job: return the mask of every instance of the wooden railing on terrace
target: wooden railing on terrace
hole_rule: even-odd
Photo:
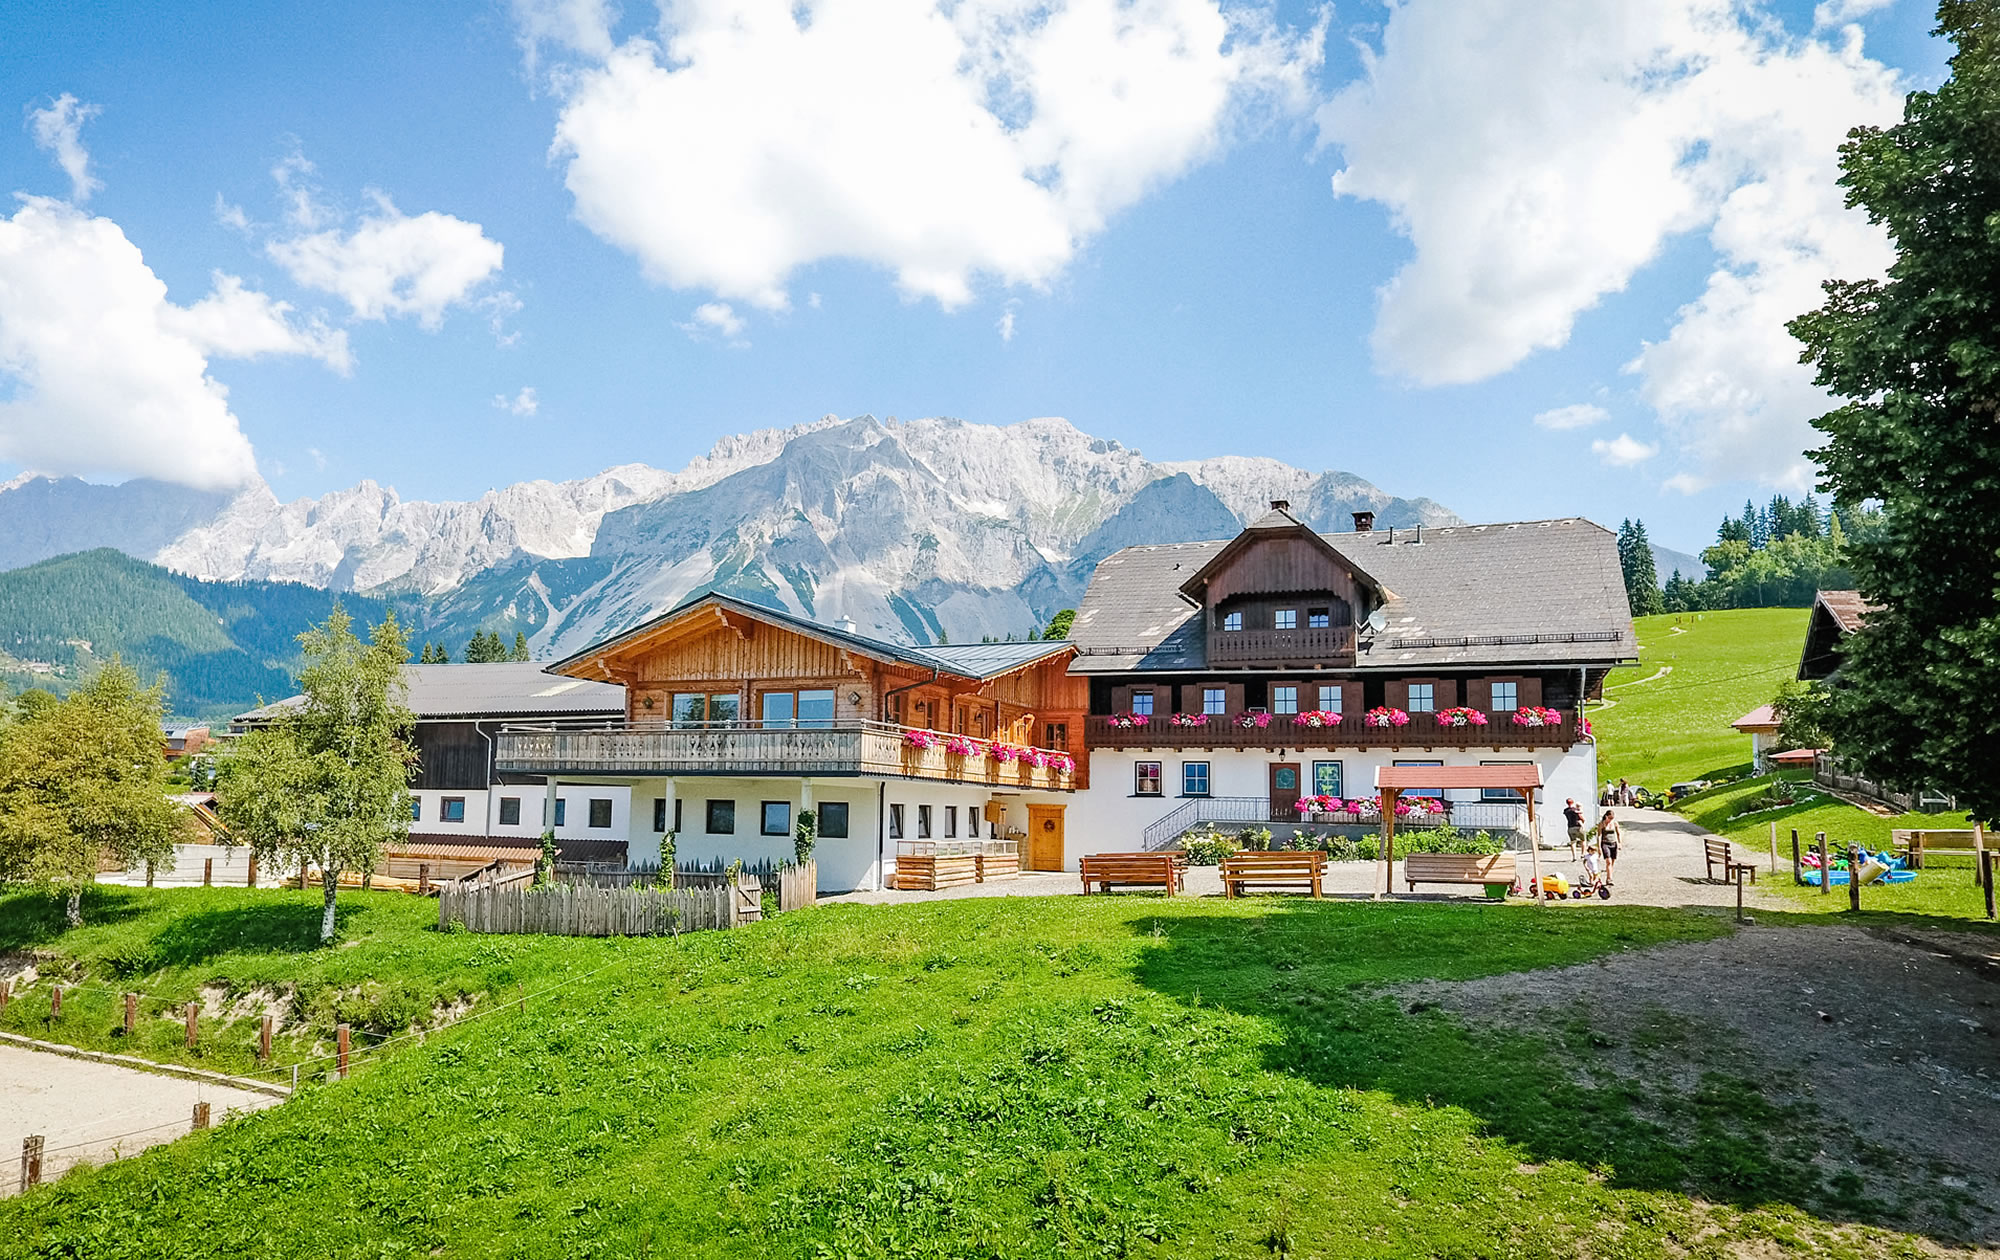
[[[502,773],[557,775],[883,776],[1057,791],[1074,791],[1077,774],[1054,765],[1069,755],[1047,750],[1031,750],[1042,766],[1023,759],[1000,762],[988,755],[995,742],[928,731],[929,748],[910,743],[911,728],[872,722],[821,727],[771,726],[753,722],[680,727],[653,722],[591,730],[550,730],[516,726],[503,729],[497,736],[496,767]],[[952,753],[945,748],[946,740],[963,740],[974,748],[969,754]]]
[[[1217,630],[1207,636],[1207,658],[1211,664],[1325,665],[1334,666],[1353,664],[1356,652],[1356,630],[1350,625],[1284,630]]]
[[[1560,725],[1539,727],[1514,726],[1509,712],[1490,714],[1485,726],[1441,726],[1433,714],[1413,713],[1404,727],[1366,727],[1359,714],[1349,715],[1332,727],[1296,726],[1292,715],[1272,714],[1267,727],[1240,727],[1237,715],[1209,715],[1205,726],[1174,726],[1168,714],[1153,714],[1143,727],[1119,727],[1110,716],[1090,716],[1086,721],[1086,745],[1092,749],[1369,748],[1470,748],[1569,747],[1578,741],[1574,716],[1566,713]]]

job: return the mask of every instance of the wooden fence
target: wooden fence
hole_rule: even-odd
[[[440,928],[459,922],[472,932],[506,934],[541,934],[575,936],[645,936],[730,928],[739,921],[734,893],[728,888],[660,890],[630,888],[610,889],[558,885],[537,889],[440,889]]]

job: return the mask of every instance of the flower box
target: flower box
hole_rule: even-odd
[[[1243,729],[1267,729],[1271,722],[1271,715],[1267,713],[1245,712],[1238,715],[1234,720],[1236,726]]]
[[[1111,714],[1107,720],[1109,725],[1114,728],[1128,730],[1142,728],[1149,724],[1150,719],[1149,715],[1135,712],[1126,712]]]
[[[943,747],[947,754],[963,757],[978,755],[980,749],[978,743],[974,740],[961,735],[952,735],[943,739]]]
[[[1368,711],[1362,719],[1365,726],[1378,728],[1404,727],[1410,722],[1409,714],[1402,709],[1385,706],[1379,706]]]
[[[1514,711],[1511,719],[1514,726],[1531,728],[1552,727],[1560,725],[1562,718],[1561,712],[1555,709],[1537,706],[1525,706]]]
[[[1474,708],[1459,706],[1445,709],[1437,713],[1436,717],[1439,727],[1458,728],[1489,725],[1489,720],[1486,714]]]
[[[932,731],[920,729],[912,729],[905,732],[903,738],[907,748],[920,751],[932,748],[943,742],[943,737]]]
[[[1208,725],[1209,715],[1205,713],[1175,713],[1168,718],[1171,726],[1182,728],[1199,728]]]
[[[1317,729],[1337,726],[1342,720],[1341,714],[1323,710],[1306,710],[1293,715],[1293,724],[1300,727]]]

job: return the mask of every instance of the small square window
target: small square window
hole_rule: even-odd
[[[1339,761],[1317,761],[1312,763],[1313,783],[1313,794],[1330,796],[1338,798],[1344,796],[1343,783],[1343,763]]]
[[[712,835],[735,835],[735,815],[733,799],[708,799],[706,803],[706,832]]]
[[[791,804],[785,801],[763,801],[761,805],[760,834],[764,836],[786,836],[791,834]]]
[[[499,803],[499,821],[501,825],[510,826],[520,825],[521,817],[521,799],[517,797],[502,797]]]
[[[420,798],[413,795],[410,799],[410,817],[412,821],[421,821],[422,813],[422,803]]]
[[[1145,796],[1156,796],[1162,794],[1162,763],[1155,761],[1139,761],[1135,767],[1135,794]]]
[[[888,831],[888,839],[902,839],[905,833],[905,813],[904,806],[899,803],[889,804]]]
[[[589,812],[588,827],[595,829],[609,829],[612,825],[612,801],[607,798],[591,798],[588,806]]]
[[[1150,689],[1134,691],[1131,698],[1131,713],[1150,716],[1154,713],[1154,692]]]
[[[1343,712],[1343,689],[1337,685],[1319,685],[1318,690],[1318,707],[1322,711],[1338,715]]]
[[[445,797],[440,800],[440,821],[451,823],[463,823],[465,819],[465,797]]]
[[[1208,796],[1210,791],[1210,763],[1203,761],[1183,762],[1183,794],[1189,796]]]
[[[822,838],[835,839],[846,839],[849,835],[849,804],[845,802],[824,802],[817,806],[818,835]]]
[[[932,837],[932,807],[927,804],[918,804],[917,809],[917,839],[927,839]]]
[[[1208,688],[1203,690],[1203,713],[1209,715],[1223,715],[1226,711],[1226,690],[1222,688]]]
[[[1297,609],[1279,609],[1274,614],[1274,629],[1281,630],[1291,630],[1297,627]]]
[[[1067,737],[1067,723],[1049,723],[1045,725],[1043,747],[1054,750],[1067,750],[1068,746]]]
[[[1308,628],[1328,628],[1330,624],[1330,610],[1326,608],[1308,608]]]
[[[943,808],[943,836],[947,838],[956,838],[958,817],[956,806],[948,805]]]
[[[1408,688],[1408,712],[1433,712],[1435,708],[1434,699],[1434,685],[1426,682],[1421,684],[1410,684]]]
[[[1239,611],[1232,611],[1224,615],[1221,628],[1226,631],[1240,631],[1243,627],[1243,614]]]
[[[653,811],[652,828],[654,832],[663,834],[666,830],[667,808],[667,802],[663,797],[653,800]]]
[[[566,812],[567,800],[559,797],[556,801],[554,815],[554,826],[559,827],[566,825]]]
[[[1298,710],[1298,690],[1297,686],[1272,686],[1270,711],[1274,714],[1296,714]]]
[[[1514,682],[1494,682],[1492,686],[1492,710],[1496,712],[1515,711],[1518,707],[1518,684]]]

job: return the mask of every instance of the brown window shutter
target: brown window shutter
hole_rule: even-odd
[[[1225,683],[1227,711],[1232,714],[1241,713],[1245,708],[1245,686],[1241,683]]]
[[[1365,711],[1365,685],[1359,681],[1344,681],[1341,685],[1342,691],[1344,720],[1357,720]]]
[[[1409,680],[1390,680],[1385,683],[1385,703],[1389,708],[1407,709],[1409,693],[1408,686]]]
[[[1543,702],[1542,691],[1542,679],[1538,677],[1524,677],[1519,680],[1519,703],[1524,706],[1541,706]]]
[[[1458,681],[1453,679],[1436,679],[1434,695],[1436,707],[1440,710],[1458,705]]]
[[[1466,706],[1479,710],[1484,711],[1491,709],[1493,680],[1475,678],[1466,682]]]
[[[1117,713],[1128,712],[1131,708],[1131,698],[1134,690],[1131,685],[1114,687],[1111,694],[1111,706],[1112,712]]]

